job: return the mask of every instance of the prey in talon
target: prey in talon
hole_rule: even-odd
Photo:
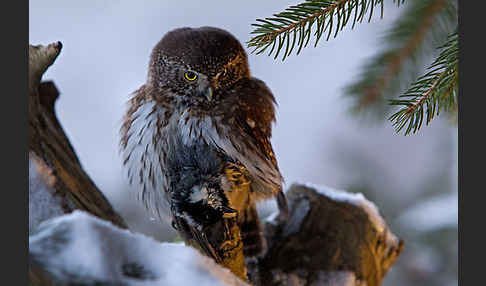
[[[150,57],[147,80],[131,97],[121,130],[121,151],[130,182],[138,186],[139,198],[152,213],[171,222],[187,243],[194,246],[244,279],[246,275],[244,258],[258,256],[265,252],[265,242],[256,207],[258,200],[276,198],[284,218],[288,212],[286,200],[282,188],[282,178],[270,140],[275,116],[275,98],[265,83],[251,75],[246,53],[239,41],[227,31],[211,27],[181,28],[170,31],[156,44]]]

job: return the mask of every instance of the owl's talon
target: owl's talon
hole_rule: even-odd
[[[221,250],[226,251],[235,248],[237,245],[238,247],[239,242],[238,240],[234,240],[230,229],[227,220],[225,220],[224,223],[224,240],[220,247]]]
[[[236,247],[237,245],[238,247],[238,242],[234,243],[234,241],[230,240],[226,241],[224,241],[221,245],[220,249],[224,251],[227,251]]]
[[[225,242],[229,241],[227,240],[232,240],[232,237],[229,225],[228,224],[228,220],[224,220],[224,230]]]
[[[233,218],[237,216],[237,210],[234,209],[226,206],[221,206],[221,210],[223,213],[223,218]]]
[[[227,219],[236,217],[238,215],[235,213],[224,213],[223,216],[223,218]]]

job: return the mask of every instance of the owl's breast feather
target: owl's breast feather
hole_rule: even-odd
[[[263,154],[256,145],[254,139],[244,133],[242,129],[237,126],[230,124],[224,124],[222,118],[217,116],[195,116],[188,109],[180,115],[178,122],[178,129],[182,143],[186,146],[193,146],[201,143],[211,147],[211,150],[215,150],[231,160],[244,166],[249,172],[252,177],[253,185],[254,189],[264,197],[272,196],[282,189],[282,178],[278,169],[268,157]]]

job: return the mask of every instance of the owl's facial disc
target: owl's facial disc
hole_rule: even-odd
[[[199,28],[179,28],[168,32],[153,49],[149,66],[148,82],[160,90],[170,90],[175,98],[180,102],[184,104],[200,103],[205,104],[212,101],[211,106],[225,95],[225,91],[241,79],[250,77],[246,53],[239,41],[227,31],[212,27],[201,27]]]

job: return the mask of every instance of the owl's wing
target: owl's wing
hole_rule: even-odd
[[[258,168],[252,174],[253,179],[252,188],[256,191],[257,199],[259,194],[268,195],[264,188],[268,188],[272,190],[271,194],[277,198],[277,203],[283,220],[288,218],[288,207],[287,200],[283,192],[282,187],[283,179],[280,173],[275,155],[270,141],[272,128],[272,124],[275,120],[275,110],[274,108],[276,104],[274,96],[264,82],[253,78],[240,92],[239,101],[241,102],[239,112],[235,113],[236,126],[240,129],[243,140],[247,140],[250,146],[255,149],[255,153],[259,159],[257,161],[262,161],[269,171],[270,176],[265,177],[268,173],[261,172]]]
[[[275,119],[275,113],[274,109],[275,101],[273,95],[263,82],[257,79],[251,78],[231,91],[231,92],[223,102],[222,106],[228,110],[222,119],[222,122],[218,122],[214,118],[212,122],[215,132],[211,132],[212,142],[234,161],[244,166],[250,175],[251,179],[251,187],[257,198],[274,197],[282,190],[282,183],[283,179],[280,173],[273,149],[270,142],[271,132],[271,125]]]
[[[270,90],[263,81],[254,78],[241,85],[234,91],[236,96],[230,97],[236,101],[231,105],[236,107],[230,115],[228,125],[232,130],[230,139],[231,143],[231,147],[235,147],[237,153],[233,152],[232,148],[227,148],[234,157],[249,173],[251,182],[250,187],[255,199],[272,197],[276,197],[280,213],[279,218],[286,220],[289,214],[287,200],[283,192],[282,187],[283,179],[280,173],[275,155],[270,141],[272,128],[272,124],[275,120],[275,107],[276,103],[273,95]]]

